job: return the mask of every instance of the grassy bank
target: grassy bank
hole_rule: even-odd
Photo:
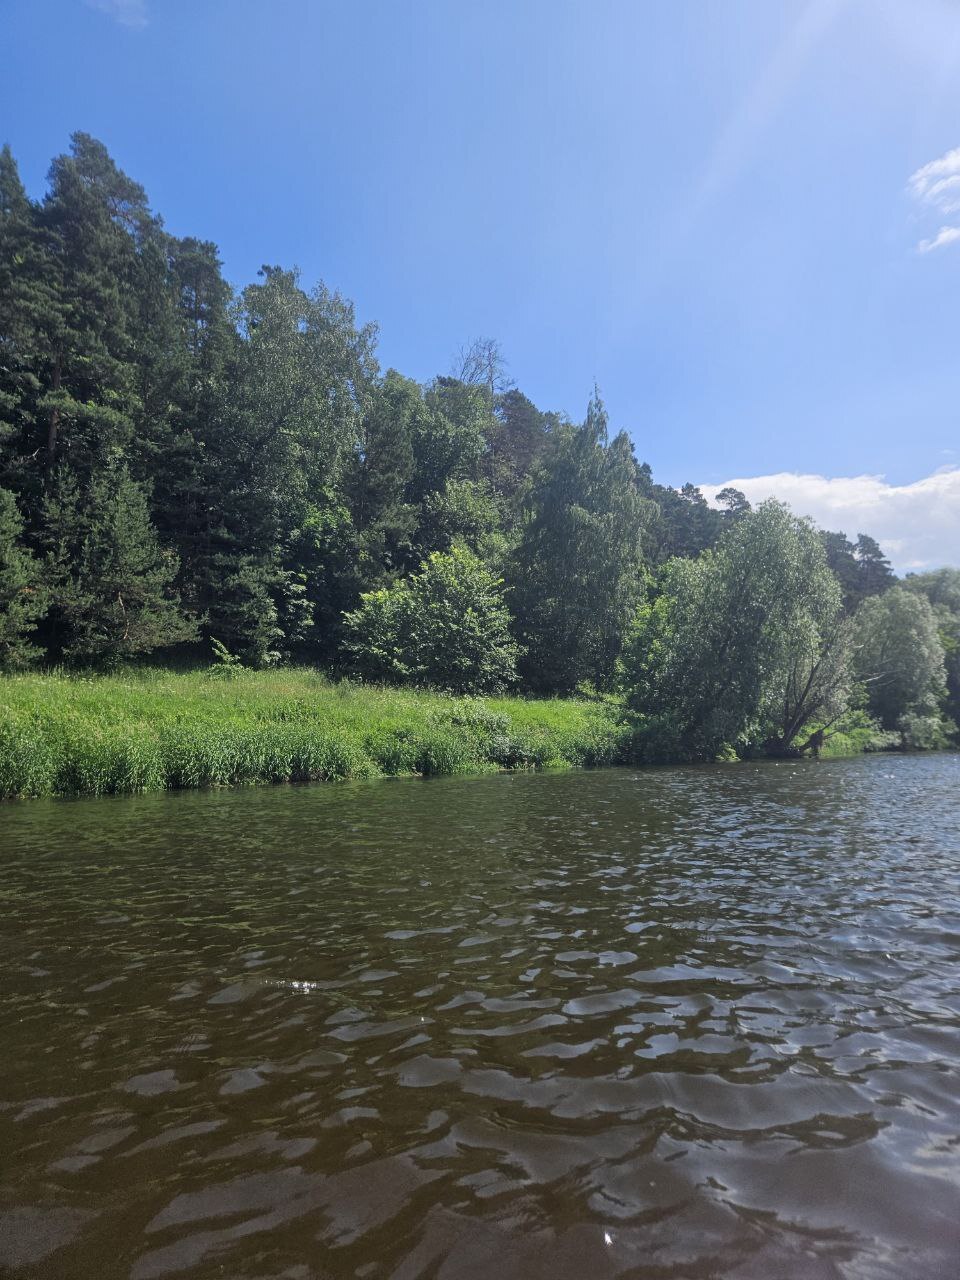
[[[457,699],[435,694],[330,683],[311,669],[240,673],[230,680],[211,672],[176,673],[142,668],[112,676],[24,675],[0,679],[0,798],[87,794],[95,795],[247,783],[268,783],[616,763],[625,749],[625,736],[611,711],[598,704],[575,700]]]

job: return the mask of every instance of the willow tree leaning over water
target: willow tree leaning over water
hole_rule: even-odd
[[[785,505],[770,501],[737,520],[715,547],[695,561],[674,559],[666,565],[653,597],[640,609],[624,662],[628,706],[635,718],[638,750],[645,759],[710,760],[730,749],[742,753],[760,749],[779,755],[797,754],[819,741],[810,735],[836,723],[849,706],[852,680],[848,623],[844,619],[840,587],[829,568],[820,535],[810,521],[793,516]]]

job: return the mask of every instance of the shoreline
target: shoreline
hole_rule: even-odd
[[[648,768],[692,763],[687,761],[640,761],[633,752],[633,731],[615,702],[582,698],[464,697],[435,692],[335,681],[311,668],[286,668],[225,674],[216,669],[185,671],[140,666],[112,674],[36,673],[0,677],[0,801],[141,794],[241,786],[500,773],[617,766]],[[825,759],[863,754],[865,744],[846,735],[835,740]]]

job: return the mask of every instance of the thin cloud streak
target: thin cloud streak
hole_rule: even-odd
[[[84,0],[87,7],[111,17],[120,25],[135,29],[145,27],[149,21],[146,5],[146,0]]]
[[[911,196],[922,206],[947,215],[960,212],[960,148],[954,148],[915,171],[908,181],[907,188]],[[919,241],[917,251],[924,254],[960,240],[960,225],[943,225],[935,236]]]
[[[946,466],[917,481],[903,485],[890,485],[882,476],[826,477],[821,475],[784,472],[771,475],[726,480],[723,484],[700,486],[711,503],[722,488],[730,486],[741,490],[754,505],[770,497],[786,502],[798,515],[809,515],[822,528],[844,532],[853,539],[861,531],[876,538],[898,572],[903,573],[949,565],[960,566],[960,467]]]
[[[942,226],[936,236],[930,239],[921,240],[917,246],[917,252],[922,253],[927,253],[950,244],[960,239],[960,226]]]
[[[908,188],[915,198],[945,212],[954,212],[960,209],[960,146],[918,169],[909,179]]]

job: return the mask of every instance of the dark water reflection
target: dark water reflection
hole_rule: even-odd
[[[956,1277],[960,1261],[960,756],[794,765],[413,781],[10,806],[0,810],[2,1076],[0,1080],[0,1266],[18,1277],[232,1277],[553,1280],[612,1277]]]

